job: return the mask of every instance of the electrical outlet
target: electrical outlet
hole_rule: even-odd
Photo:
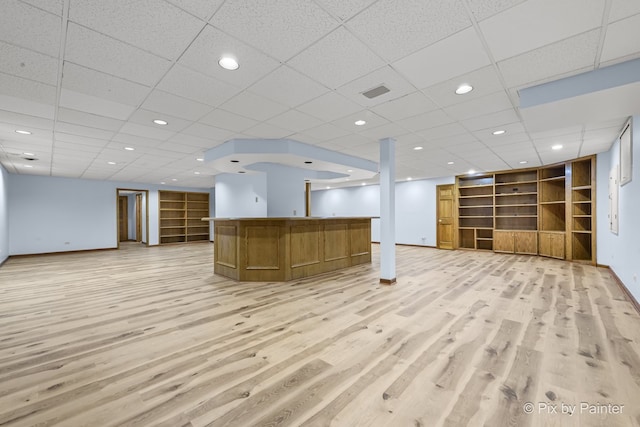
[[[293,215],[296,216],[297,214],[297,210],[294,209],[293,211]]]

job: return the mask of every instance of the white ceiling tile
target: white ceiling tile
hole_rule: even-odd
[[[518,138],[522,138],[521,134],[528,138],[529,136],[521,122],[513,122],[515,123],[503,124],[499,129],[495,128],[487,129],[480,130],[474,133],[476,137],[480,140],[484,142],[491,142],[502,139],[509,139],[518,135],[517,139]],[[505,133],[501,135],[493,135],[492,131],[504,129]]]
[[[242,132],[258,123],[257,121],[243,116],[220,109],[215,109],[201,119],[200,122],[212,126],[236,132]]]
[[[55,86],[48,85],[38,82],[0,73],[0,94],[7,95],[11,97],[21,98],[26,100],[38,102],[38,103],[51,105],[55,104]],[[10,111],[15,110],[12,108],[1,108]]]
[[[435,110],[430,112],[421,114],[397,121],[399,125],[413,132],[435,127],[450,123],[455,121],[442,110]]]
[[[357,79],[337,89],[337,91],[353,101],[365,107],[372,107],[397,98],[403,97],[410,93],[415,92],[415,87],[402,77],[391,67],[385,66],[363,77]],[[380,86],[383,85],[390,91],[386,93],[370,99],[363,95],[362,93]]]
[[[86,136],[87,137],[99,139],[108,140],[114,135],[114,132],[112,131],[85,126],[68,123],[61,122],[57,122],[55,129],[57,134],[58,132],[80,137]]]
[[[104,116],[100,116],[83,111],[78,111],[60,107],[58,110],[58,121],[81,125],[115,132],[119,130],[124,123],[124,120],[119,120]]]
[[[198,148],[201,150],[206,149],[212,148],[220,144],[222,140],[213,141],[209,138],[204,138],[184,133],[178,133],[169,139],[168,142],[175,142],[180,144],[187,145]],[[201,156],[195,156],[197,157],[203,157]],[[194,158],[191,160],[195,160],[195,157]]]
[[[39,129],[51,130],[53,127],[53,120],[43,118],[29,115],[22,114],[4,110],[0,110],[0,125],[9,124],[21,125]]]
[[[62,17],[63,12],[63,8],[64,0],[20,0],[38,8],[54,14]]]
[[[512,87],[531,83],[570,72],[575,72],[583,70],[587,67],[593,67],[600,36],[600,30],[593,30],[529,52],[499,62],[498,66],[508,86]]]
[[[463,150],[463,146],[478,147],[486,148],[471,134],[467,132],[440,138],[425,138],[427,145],[431,146],[440,147],[446,149],[454,147],[456,151],[462,151],[466,157],[469,153],[465,150]],[[423,136],[426,132],[425,131],[418,133]]]
[[[499,76],[493,66],[488,66],[482,68],[424,89],[423,92],[427,95],[437,104],[443,107],[449,106],[475,99],[485,96],[503,89]],[[461,95],[456,94],[455,91],[462,83],[471,85],[474,89],[467,94]]]
[[[290,58],[337,26],[337,21],[313,2],[293,0],[228,0],[216,13],[210,22],[215,26],[278,59],[284,61]]]
[[[575,125],[567,127],[535,132],[529,132],[529,134],[532,138],[537,140],[544,139],[562,137],[572,137],[579,138],[582,131],[582,125]]]
[[[380,0],[350,21],[348,25],[356,34],[360,38],[382,56],[391,61],[396,60],[415,51],[445,38],[471,25],[463,4],[457,0],[446,1],[430,0],[408,0],[399,5],[396,0]]]
[[[353,147],[357,147],[361,146],[365,144],[376,144],[376,141],[370,138],[355,134],[351,134],[339,137],[317,145],[327,148],[330,146],[335,147],[329,149],[337,149]]]
[[[290,130],[289,130],[267,123],[260,123],[252,127],[243,132],[243,133],[256,138],[264,138],[269,139],[284,138],[294,133]]]
[[[485,144],[491,148],[500,149],[507,145],[517,144],[532,141],[529,135],[525,133],[510,134],[498,135],[491,135],[491,132],[476,132],[476,135],[480,134],[486,138],[481,139]],[[493,138],[491,140],[487,134],[488,134]]]
[[[5,73],[55,86],[57,84],[58,66],[58,59],[6,43],[0,42],[0,57],[3,59],[0,62],[0,72]]]
[[[331,124],[327,123],[311,129],[306,130],[304,134],[316,139],[320,142],[325,142],[340,137],[344,136],[349,134],[349,132],[343,129]]]
[[[180,9],[162,0],[148,0],[133,2],[129,0],[113,0],[106,2],[102,0],[73,0],[70,5],[69,19],[94,30],[118,39],[171,60],[176,59],[186,48],[192,40],[204,26],[203,22]]]
[[[327,88],[319,83],[305,76],[285,65],[279,68],[249,88],[249,91],[273,100],[279,103],[290,107],[294,107],[328,92]]]
[[[273,118],[269,119],[268,123],[276,126],[296,132],[301,132],[307,129],[319,126],[323,123],[314,117],[293,109],[285,112]]]
[[[312,137],[312,136],[299,133],[297,133],[292,135],[288,138],[290,139],[312,145],[315,145],[322,142],[320,139]]]
[[[329,92],[326,94],[321,96],[298,107],[297,109],[320,119],[327,121],[332,121],[358,111],[362,108],[355,103],[334,92]]]
[[[207,105],[178,96],[156,89],[151,92],[142,105],[142,108],[160,113],[164,113],[173,116],[188,120],[196,120],[204,116],[207,112],[211,111],[212,107]]]
[[[220,7],[224,0],[166,0],[178,7],[190,13],[191,13],[204,20],[209,19],[214,12]]]
[[[383,125],[364,129],[358,133],[363,136],[375,140],[379,140],[383,138],[397,138],[408,133],[406,129],[394,123],[388,123]]]
[[[168,141],[162,143],[158,145],[158,149],[179,153],[186,154],[191,154],[193,155],[200,152],[200,148],[172,141]],[[195,161],[193,166],[196,166]]]
[[[636,0],[612,0],[611,4],[611,8],[609,14],[609,23],[640,13],[640,3]]]
[[[471,131],[477,131],[483,129],[491,129],[518,121],[520,120],[513,108],[502,111],[481,116],[480,116],[462,121],[461,124]]]
[[[67,42],[65,50],[65,60],[109,74],[149,86],[155,85],[171,65],[170,61],[102,34],[93,31],[73,23],[69,23],[67,34]]]
[[[231,84],[240,88],[246,88],[279,66],[279,62],[255,49],[213,27],[208,25],[198,36],[180,58],[179,63],[203,74]],[[224,55],[232,55],[239,61],[239,69],[232,71],[223,69],[217,62]]]
[[[177,64],[176,64],[165,76],[157,86],[159,89],[203,103],[213,106],[218,106],[236,94],[240,89],[227,83],[215,79],[204,75]]]
[[[263,121],[275,116],[287,110],[287,107],[260,96],[247,92],[243,92],[220,106],[223,109],[239,115],[244,115],[258,121]]]
[[[2,5],[2,13],[0,13],[0,39],[15,45],[49,55],[57,58],[60,46],[61,18],[16,0],[3,0]]]
[[[483,46],[473,27],[471,27],[439,42],[424,48],[391,64],[411,82],[419,88],[425,88],[450,79],[452,77],[461,75],[480,68],[490,64],[489,58],[484,50]]]
[[[152,133],[156,130],[173,133],[182,131],[191,124],[194,122],[190,120],[186,120],[164,114],[156,113],[158,112],[142,109],[138,109],[130,117],[129,122],[139,124],[153,129]],[[166,121],[167,125],[158,125],[153,122],[158,119]]]
[[[107,139],[102,139],[79,135],[65,133],[63,132],[56,132],[56,140],[54,145],[55,149],[54,151],[57,152],[58,148],[70,148],[70,146],[76,146],[73,148],[80,152],[86,152],[97,153],[107,146],[109,142]],[[81,146],[81,149],[76,147]]]
[[[604,43],[600,60],[603,62],[610,61],[630,55],[640,53],[640,14],[608,25]]]
[[[443,109],[454,118],[458,120],[462,120],[490,113],[504,110],[513,107],[509,98],[503,90],[480,98],[472,99],[466,102],[459,103]]]
[[[398,120],[435,110],[439,107],[430,100],[421,92],[417,91],[405,96],[384,103],[371,108],[373,111],[382,116],[390,120]]]
[[[69,108],[67,109],[82,111],[99,116],[103,116],[123,121],[127,119],[135,110],[135,106],[127,105],[107,100],[94,96],[88,95],[63,88],[61,91],[59,106]]]
[[[365,130],[388,124],[388,120],[368,110],[363,110],[338,119],[331,123],[344,129],[349,132],[356,133],[364,132]],[[360,126],[354,125],[357,120],[364,120],[367,124]],[[407,131],[402,132],[407,134]]]
[[[150,126],[147,126],[132,122],[126,122],[120,130],[121,133],[133,135],[147,138],[156,139],[160,141],[164,141],[168,139],[177,132],[163,129],[159,126],[154,127]]]
[[[605,2],[601,0],[564,0],[560,2],[553,0],[529,0],[481,22],[480,27],[483,34],[494,57],[498,61],[521,54],[578,34],[591,30],[600,26]]]
[[[11,111],[15,113],[50,119],[54,119],[54,107],[52,104],[48,104],[31,101],[16,97],[1,94],[4,88],[0,87],[0,110]],[[2,79],[0,76],[0,82]]]
[[[474,17],[478,22],[498,13],[502,12],[507,9],[521,3],[526,0],[495,0],[491,1],[481,0],[467,0],[470,9]]]
[[[621,117],[623,118],[609,120],[598,122],[593,123],[589,123],[585,125],[585,131],[600,129],[613,127],[617,127],[621,132],[623,125],[627,122],[628,117]]]
[[[147,87],[116,77],[73,64],[65,62],[64,67],[64,73],[62,84],[65,89],[86,94],[119,103],[135,106],[140,104],[149,91]]]
[[[359,77],[367,74],[383,66],[384,62],[367,47],[343,27],[340,27],[289,61],[288,64],[315,79],[330,88],[335,89]]]
[[[340,0],[317,0],[323,6],[331,13],[344,22],[362,10],[376,1],[377,0],[352,0],[348,1]]]
[[[214,146],[221,142],[223,142],[230,138],[233,133],[227,130],[206,125],[199,123],[194,123],[182,132],[183,133],[210,140],[211,142],[211,146]]]
[[[434,127],[430,129],[423,130],[416,133],[426,140],[429,141],[435,140],[443,138],[449,138],[457,135],[468,134],[467,130],[463,126],[458,123],[450,123],[442,126]]]
[[[137,149],[140,147],[157,147],[158,143],[159,143],[157,139],[146,138],[124,133],[119,133],[114,135],[111,139],[112,142],[119,142]]]

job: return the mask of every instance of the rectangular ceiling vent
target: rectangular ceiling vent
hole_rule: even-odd
[[[362,93],[364,96],[370,99],[380,96],[391,91],[389,89],[383,85],[379,86]]]

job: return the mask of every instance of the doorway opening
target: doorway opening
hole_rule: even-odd
[[[136,242],[149,246],[149,199],[148,190],[124,189],[117,189],[117,247],[120,248],[120,244],[124,242]]]

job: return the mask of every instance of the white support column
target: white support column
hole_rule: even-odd
[[[380,260],[381,264],[380,283],[390,285],[396,283],[395,212],[395,140],[391,138],[380,139],[380,175],[379,179],[380,183]]]

